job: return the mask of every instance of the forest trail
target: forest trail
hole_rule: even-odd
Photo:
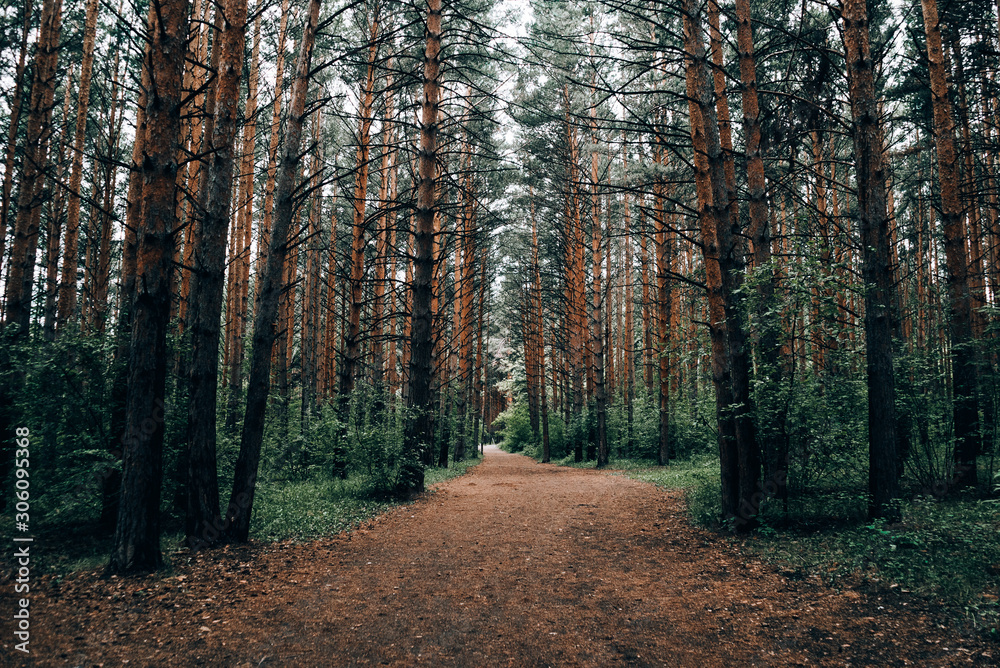
[[[36,665],[111,665],[244,666],[426,665],[431,666],[583,666],[992,665],[994,649],[940,625],[935,613],[910,597],[849,590],[835,591],[809,579],[792,580],[771,566],[746,562],[724,540],[688,525],[680,492],[601,472],[539,464],[528,458],[489,449],[484,462],[465,475],[442,484],[416,503],[395,509],[361,530],[320,541],[244,547],[197,554],[175,553],[173,573],[138,579],[103,579],[88,573],[60,584],[42,581],[33,604],[32,648]]]

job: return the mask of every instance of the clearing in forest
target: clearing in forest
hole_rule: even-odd
[[[539,464],[528,458],[491,449],[472,473],[446,482],[413,504],[399,507],[361,530],[310,543],[257,545],[198,553],[174,552],[172,572],[139,579],[111,578],[88,572],[63,581],[45,578],[33,592],[32,658],[34,665],[109,665],[244,666],[426,665],[431,666],[767,666],[812,665],[896,666],[993,665],[998,648],[960,633],[926,603],[900,594],[868,590],[832,590],[811,579],[793,580],[774,567],[745,561],[724,539],[689,525],[680,492],[597,471]],[[14,660],[9,620],[3,620],[3,664]]]

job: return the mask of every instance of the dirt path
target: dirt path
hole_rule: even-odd
[[[958,635],[913,601],[850,591],[837,592],[808,581],[788,581],[772,567],[744,562],[723,540],[687,525],[679,494],[615,475],[539,464],[525,457],[492,450],[471,474],[446,482],[424,499],[383,516],[369,528],[324,541],[226,550],[230,554],[203,553],[192,559],[176,554],[174,574],[137,580],[102,580],[90,574],[59,585],[42,586],[35,604],[32,644],[36,665],[152,665],[333,666],[342,665],[515,666],[718,666],[855,665],[884,666],[995,665],[998,647]],[[8,621],[3,621],[3,655],[12,657]]]

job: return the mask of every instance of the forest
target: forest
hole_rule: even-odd
[[[0,236],[0,513],[5,533],[34,532],[63,556],[56,570],[93,569],[105,576],[144,578],[205,550],[244,550],[249,543],[332,536],[421,498],[439,481],[490,465],[489,443],[563,470],[605,469],[681,491],[687,521],[780,568],[897,583],[950,603],[992,642],[1000,638],[1000,174],[1000,2],[926,0],[594,0],[25,0],[0,7],[0,124],[4,142]]]

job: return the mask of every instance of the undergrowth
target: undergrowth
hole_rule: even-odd
[[[402,503],[378,493],[376,482],[363,475],[352,475],[347,481],[318,475],[307,480],[259,482],[253,510],[251,538],[266,542],[289,540],[308,540],[349,530]],[[98,569],[106,564],[110,548],[110,537],[96,535],[90,525],[51,523],[39,528],[35,543],[45,546],[45,556],[37,565],[37,573],[67,574],[82,570]],[[475,458],[452,464],[447,468],[428,467],[425,472],[425,485],[433,494],[432,486],[463,474],[483,460]],[[183,536],[173,525],[166,527],[161,543],[166,554],[183,544]]]

